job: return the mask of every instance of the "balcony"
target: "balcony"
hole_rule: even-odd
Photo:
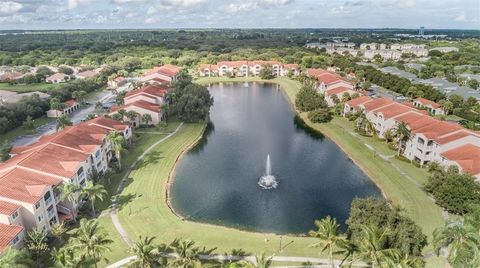
[[[43,199],[45,200],[45,204],[47,205],[51,203],[53,200],[52,196],[47,197],[49,198]]]
[[[48,220],[49,219],[51,219],[54,215],[55,217],[55,209],[54,211],[53,206],[51,209],[47,211]]]

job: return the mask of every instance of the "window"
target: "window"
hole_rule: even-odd
[[[79,167],[81,168],[77,171],[77,176],[80,177],[83,175],[84,171],[83,167]]]
[[[14,245],[18,243],[20,239],[17,235],[12,241],[13,246]]]
[[[40,206],[40,202],[37,202],[35,205],[35,209],[38,209]]]
[[[39,215],[38,218],[38,222],[41,222],[43,219],[43,215]]]
[[[18,217],[18,211],[16,211],[11,215],[12,219],[14,219]]]
[[[95,157],[98,158],[100,154],[100,150],[99,150],[95,153]]]

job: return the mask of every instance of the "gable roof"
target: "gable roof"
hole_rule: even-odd
[[[347,104],[351,107],[357,107],[357,106],[370,101],[372,100],[372,98],[368,96],[360,96],[356,98],[348,101],[345,103]]]
[[[433,101],[423,98],[419,97],[421,98],[417,98],[415,101],[420,103],[421,104],[425,106],[430,106],[435,109],[442,107],[437,103]]]
[[[461,167],[463,171],[471,175],[475,175],[480,174],[480,147],[476,146],[472,144],[465,144],[465,145],[458,147],[442,153],[441,154],[443,157],[451,161],[455,161]]]
[[[5,201],[0,200],[0,214],[6,215],[10,216],[11,215],[21,207],[19,204],[16,204]]]
[[[125,98],[129,98],[140,94],[146,94],[153,95],[159,97],[163,97],[169,90],[169,88],[164,86],[152,85],[145,86],[145,87],[131,91],[126,94]]]
[[[98,73],[94,71],[90,70],[86,70],[88,71],[81,72],[76,74],[77,78],[78,77],[90,78],[96,76]]]
[[[160,105],[143,100],[137,100],[126,105],[113,107],[110,109],[113,111],[117,111],[122,109],[126,109],[129,107],[137,107],[148,110],[153,112],[157,112],[157,113],[161,111],[161,109]]]
[[[162,74],[169,77],[173,77],[177,75],[182,69],[181,67],[175,65],[169,64],[165,64],[167,65],[159,66],[155,67],[149,71],[143,76],[146,76],[151,75],[156,73],[158,74]]]
[[[56,73],[46,78],[46,80],[64,80],[66,79],[64,78],[69,76],[63,73]]]
[[[4,251],[10,244],[13,239],[23,231],[23,227],[15,225],[11,225],[3,224],[0,223],[0,253]]]

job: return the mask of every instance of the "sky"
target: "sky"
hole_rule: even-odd
[[[0,0],[0,30],[13,29],[67,29],[142,28],[418,28],[423,25],[426,29],[480,29],[480,0],[308,0],[139,0]]]

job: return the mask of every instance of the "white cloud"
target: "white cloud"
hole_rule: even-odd
[[[456,21],[465,21],[467,20],[465,14],[460,14],[453,19]]]
[[[335,7],[331,9],[331,13],[334,14],[347,14],[351,12],[342,5],[339,6]]]
[[[67,5],[69,10],[70,9],[74,9],[78,7],[80,5],[88,4],[92,1],[90,0],[68,0]]]
[[[260,2],[258,3],[274,5],[278,6],[290,4],[291,3],[295,1],[293,0],[261,0],[257,2]]]
[[[122,4],[137,3],[142,3],[147,1],[145,0],[113,0],[113,3],[118,4]]]
[[[4,14],[11,15],[14,13],[18,12],[24,6],[20,3],[19,3],[11,1],[0,1],[0,14]]]

